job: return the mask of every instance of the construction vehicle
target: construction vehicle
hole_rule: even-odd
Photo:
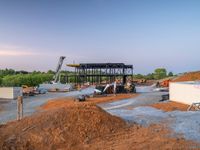
[[[161,87],[169,87],[169,83],[171,80],[172,79],[169,79],[162,81],[160,84]]]
[[[34,88],[35,87],[30,87],[26,85],[22,85],[22,89],[24,97],[25,96],[34,96],[36,91]]]
[[[133,82],[129,82],[124,85],[120,84],[118,84],[115,82],[113,83],[104,85],[100,85],[96,86],[96,89],[102,92],[100,93],[103,94],[110,94],[125,93],[136,93],[136,91],[135,84]]]
[[[127,82],[124,88],[125,88],[126,92],[129,93],[136,93],[136,89],[135,85],[133,81],[129,82]]]
[[[54,84],[58,82],[59,81],[59,77],[61,69],[62,68],[63,62],[66,57],[65,56],[61,56],[59,59],[58,64],[56,69],[55,74],[53,78],[54,80],[51,82]]]

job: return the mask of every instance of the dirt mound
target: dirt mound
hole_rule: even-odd
[[[172,111],[178,110],[183,111],[187,111],[187,108],[190,106],[188,105],[176,102],[170,101],[168,102],[164,102],[156,103],[149,106],[159,109],[160,109],[167,112]]]
[[[196,71],[198,72],[194,72],[186,73],[184,74],[179,77],[177,77],[177,78],[173,80],[173,82],[177,82],[190,81],[195,81],[200,80],[200,71]]]
[[[87,98],[86,101],[82,102],[81,103],[84,104],[95,104],[114,101],[125,99],[132,98],[138,96],[138,94],[117,94],[116,96],[114,95],[105,96],[101,97],[97,97]],[[74,98],[72,98],[68,97],[70,98],[61,98],[48,101],[47,103],[40,107],[40,109],[45,110],[53,109],[61,107],[68,107],[72,106],[73,107],[75,103],[74,100]],[[77,103],[77,104],[81,104],[79,103]]]
[[[126,126],[125,122],[118,118],[110,115],[98,107],[94,105],[90,104],[84,104],[74,104],[73,106],[51,110],[28,117],[18,122],[12,122],[5,125],[0,126],[0,147],[7,149],[15,148],[20,149],[56,149],[65,147],[65,149],[81,149],[83,143],[89,143],[93,139],[107,134],[116,132],[117,130],[122,128]]]
[[[168,136],[172,132],[166,128],[159,125],[153,125],[149,127],[145,127],[135,124],[127,124],[119,118],[111,115],[95,105],[94,102],[75,102],[71,100],[62,99],[58,101],[51,101],[42,107],[43,112],[25,118],[20,121],[16,121],[8,123],[5,125],[0,125],[0,149],[12,149],[33,150],[60,149],[64,150],[73,149],[77,150],[92,149],[90,150],[99,149],[113,149],[122,150],[126,149],[130,150],[135,149],[157,149],[158,147],[161,149],[188,149],[196,144],[190,141],[186,141],[182,136],[173,137]],[[96,103],[100,102],[102,99],[97,99]]]

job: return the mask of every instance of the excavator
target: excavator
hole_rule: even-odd
[[[171,82],[171,79],[168,79],[163,81],[160,83],[161,88],[162,87],[169,87],[169,83]]]

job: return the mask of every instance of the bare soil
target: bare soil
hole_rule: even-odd
[[[138,94],[118,94],[116,95],[110,95],[103,97],[99,97],[87,98],[85,102],[75,102],[75,98],[71,97],[67,98],[62,98],[56,99],[49,101],[40,108],[41,109],[45,110],[52,109],[60,107],[68,107],[72,105],[73,107],[75,103],[81,103],[88,104],[86,103],[92,104],[96,104],[106,102],[116,101],[119,100],[131,98],[138,96]]]
[[[74,149],[78,150],[89,149],[115,149],[119,150],[130,149],[188,149],[192,146],[199,146],[191,141],[187,141],[180,136],[175,138],[169,136],[170,130],[160,125],[153,125],[149,127],[145,127],[135,124],[128,124],[119,118],[111,115],[95,105],[95,101],[79,102],[70,101],[61,99],[62,100],[52,101],[43,106],[42,108],[44,112],[37,113],[29,117],[25,117],[20,121],[14,121],[0,126],[0,149],[28,149],[32,150],[57,149]],[[97,103],[104,100],[104,98],[98,98]],[[112,98],[108,100],[113,100]]]
[[[187,108],[190,106],[188,105],[176,102],[170,101],[168,102],[163,102],[157,103],[150,105],[149,106],[159,109],[160,109],[166,112],[178,110],[181,111],[187,111]]]
[[[187,73],[173,80],[173,82],[178,82],[189,81],[193,81],[200,80],[200,71],[196,71],[198,72],[193,72]]]
[[[133,125],[131,126],[123,129],[115,133],[111,134],[105,135],[103,139],[101,138],[94,139],[89,146],[90,146],[90,149],[108,149],[123,150],[144,149],[150,149],[154,150],[159,149],[179,149],[184,150],[189,149],[192,147],[199,148],[199,145],[191,141],[186,141],[183,137],[182,139],[181,135],[174,138],[170,137],[169,135],[171,131],[160,125],[152,125],[148,127],[142,127],[137,125]]]

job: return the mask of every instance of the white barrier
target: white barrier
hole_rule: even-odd
[[[174,101],[190,105],[193,103],[197,103],[200,102],[200,82],[190,81],[188,82],[174,82],[170,83],[169,88],[170,100],[173,101]]]
[[[22,96],[22,88],[20,87],[0,87],[0,99],[17,99],[18,96]]]

